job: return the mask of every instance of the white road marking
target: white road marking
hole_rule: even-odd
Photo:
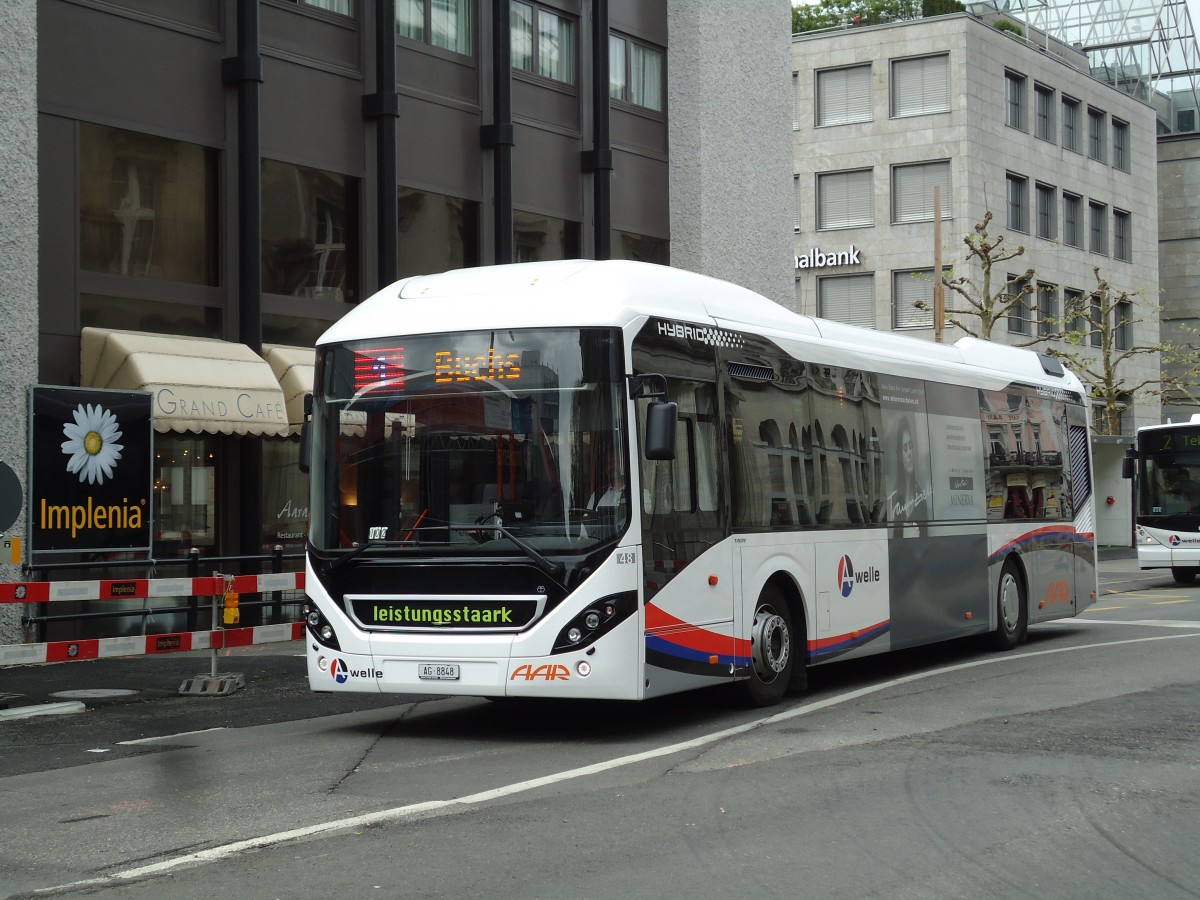
[[[1088,620],[1088,624],[1135,625],[1147,624],[1196,629],[1195,634],[1172,634],[993,656],[905,676],[783,711],[762,719],[725,729],[689,740],[459,797],[421,802],[228,843],[94,878],[32,891],[31,895],[48,894],[162,875],[177,869],[227,859],[249,850],[257,850],[315,836],[332,834],[412,818],[453,807],[466,807],[601,773],[626,766],[695,749],[764,727],[803,716],[895,687],[942,675],[1019,659],[1159,641],[1200,637],[1200,622],[1183,623],[1127,622]]]
[[[223,726],[213,727],[213,728],[182,732],[170,735],[158,736],[130,740],[118,742],[118,745],[136,745],[166,741],[170,741],[178,738],[218,731],[225,730]]]

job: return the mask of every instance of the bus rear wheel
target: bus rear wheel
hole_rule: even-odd
[[[1024,584],[1018,564],[1010,557],[1003,566],[997,590],[997,627],[992,636],[995,649],[1006,651],[1017,647],[1026,638],[1028,623],[1028,607],[1026,601]]]
[[[750,677],[741,683],[745,698],[749,704],[762,707],[777,704],[784,696],[790,683],[796,655],[790,611],[786,599],[776,586],[768,584],[761,593],[755,607],[750,633],[752,665]]]
[[[1197,567],[1172,567],[1171,571],[1174,581],[1179,584],[1193,584],[1198,571]]]

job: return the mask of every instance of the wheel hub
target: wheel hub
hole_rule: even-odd
[[[790,636],[785,620],[769,607],[762,607],[756,611],[751,633],[753,667],[762,682],[771,682],[783,672],[787,665],[790,655]]]

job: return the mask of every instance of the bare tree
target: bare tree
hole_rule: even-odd
[[[1007,317],[1018,304],[1025,306],[1034,290],[1034,271],[1031,267],[1015,280],[1000,272],[999,288],[993,289],[997,267],[1026,253],[1023,245],[1012,248],[1006,247],[1004,234],[993,237],[989,234],[988,227],[992,218],[992,211],[988,210],[972,232],[962,237],[967,250],[967,263],[977,259],[982,273],[978,284],[967,275],[942,275],[942,284],[957,297],[948,303],[945,312],[946,322],[977,338],[990,340],[996,323]],[[932,305],[922,300],[913,304],[920,309],[932,312]],[[964,323],[964,316],[971,324]]]
[[[1139,292],[1117,291],[1101,276],[1099,266],[1093,266],[1096,288],[1091,294],[1079,294],[1060,318],[1054,317],[1049,322],[1062,328],[1060,333],[1030,342],[1044,344],[1047,354],[1061,359],[1075,372],[1089,389],[1093,400],[1100,404],[1094,425],[1097,433],[1111,435],[1121,434],[1121,414],[1138,391],[1161,392],[1162,380],[1158,375],[1136,381],[1127,380],[1122,369],[1125,362],[1138,355],[1157,354],[1161,357],[1176,354],[1179,349],[1169,343],[1135,344],[1132,339],[1133,326],[1158,316],[1160,308],[1146,301]]]

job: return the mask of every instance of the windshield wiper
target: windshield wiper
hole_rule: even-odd
[[[415,542],[408,540],[397,541],[375,540],[369,540],[344,551],[332,559],[325,562],[325,569],[328,574],[332,574],[346,564],[359,556],[367,550],[380,547],[390,547],[407,546]]]
[[[559,580],[565,571],[565,566],[560,562],[551,559],[517,536],[500,521],[498,514],[494,522],[487,524],[460,525],[450,524],[449,528],[456,531],[475,532],[491,530],[499,532],[529,557],[536,564],[539,569],[556,581],[558,587],[564,587]]]

